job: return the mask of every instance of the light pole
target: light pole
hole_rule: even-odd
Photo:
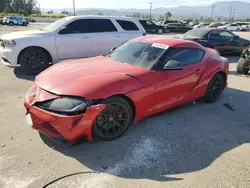
[[[152,18],[152,2],[150,2],[150,21]]]
[[[75,6],[75,0],[73,0],[73,14],[76,15]]]
[[[230,23],[231,18],[232,8],[231,6],[230,8],[229,21]]]
[[[212,22],[214,10],[215,6],[213,4],[212,8],[211,17],[211,22]]]

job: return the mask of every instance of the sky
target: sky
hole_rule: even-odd
[[[152,3],[153,8],[162,7],[174,7],[182,5],[194,6],[203,5],[209,5],[219,1],[231,1],[229,0],[75,0],[75,4],[76,8],[106,8],[110,9],[127,8],[131,8],[144,9],[149,8],[149,2],[153,2]],[[37,0],[43,10],[45,8],[58,9],[67,8],[71,8],[73,3],[72,4],[73,0]],[[245,2],[250,2],[250,0],[239,0]]]

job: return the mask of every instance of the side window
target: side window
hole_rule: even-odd
[[[169,51],[166,55],[163,61],[165,63],[166,63],[171,60],[174,60],[179,62],[184,66],[189,65],[200,62],[202,59],[204,55],[204,53],[203,51],[198,49],[184,48],[173,48],[169,50]]]
[[[232,38],[234,37],[234,35],[227,31],[220,31],[220,33],[219,33],[221,37]]]
[[[91,33],[95,33],[112,32],[116,32],[117,30],[117,29],[114,25],[111,20],[107,19],[91,19],[87,20],[89,21],[89,30]]]
[[[86,19],[78,19],[80,20],[76,20],[72,22],[67,25],[62,29],[59,32],[59,34],[74,34],[87,33],[89,32],[88,27],[88,20]]]
[[[220,38],[220,33],[217,31],[212,32],[209,36],[209,37],[213,39],[217,39]]]
[[[150,21],[146,21],[147,25],[152,25],[154,24]]]
[[[120,20],[116,20],[121,27],[125,30],[130,31],[136,31],[140,29],[136,26],[136,24],[130,21]]]

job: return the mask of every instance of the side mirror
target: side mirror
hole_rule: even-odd
[[[182,64],[180,62],[173,60],[171,60],[167,62],[163,68],[163,70],[182,70],[183,68]]]
[[[240,37],[237,35],[235,35],[235,39],[239,39]]]

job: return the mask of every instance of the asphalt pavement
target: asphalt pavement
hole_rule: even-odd
[[[238,75],[236,71],[238,56],[228,57],[230,62],[230,69],[228,85],[219,101],[212,104],[206,104],[202,102],[193,102],[171,110],[149,117],[130,127],[129,131],[121,138],[111,142],[99,142],[83,143],[69,148],[55,147],[51,144],[46,144],[42,141],[37,132],[27,125],[25,121],[25,110],[23,106],[24,95],[32,84],[35,77],[25,75],[18,68],[14,69],[0,65],[0,150],[0,188],[21,188],[25,187],[38,188],[110,188],[117,187],[130,188],[134,187],[143,188],[244,188],[250,188],[250,77]],[[25,27],[17,26],[13,27],[5,26],[0,26],[0,35],[18,30],[39,29],[46,25],[37,23]],[[240,36],[250,39],[250,33],[238,32]],[[231,108],[224,104],[230,104]]]

